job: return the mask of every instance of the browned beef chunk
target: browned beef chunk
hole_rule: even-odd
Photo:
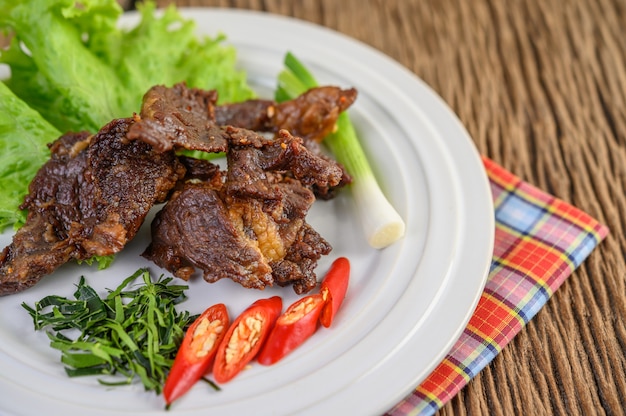
[[[329,253],[332,249],[329,243],[318,234],[310,225],[305,223],[298,231],[296,238],[291,245],[283,259],[271,262],[272,274],[277,284],[281,286],[292,284],[295,292],[299,294],[306,293],[315,288],[317,281],[314,270],[320,257]]]
[[[294,137],[287,130],[280,130],[277,140],[267,141],[255,133],[248,130],[231,127],[227,129],[231,137],[231,144],[228,156],[228,192],[232,194],[238,193],[271,199],[272,188],[267,179],[265,172],[270,171],[288,172],[306,186],[316,185],[321,187],[338,185],[342,178],[343,172],[336,162],[326,158],[322,158],[309,151],[302,143],[302,139]]]
[[[321,157],[326,158],[320,148],[321,141],[334,130],[338,116],[350,107],[356,99],[358,92],[354,89],[344,90],[332,86],[312,89],[293,100],[282,103],[278,106],[272,122],[281,129],[285,129],[295,136],[302,137],[307,148]],[[334,185],[324,185],[314,184],[313,189],[316,196],[321,199],[332,199],[336,194],[337,190],[352,182],[352,178],[345,169],[341,166],[343,173],[341,181]]]
[[[144,96],[140,116],[128,133],[128,138],[132,140],[138,139],[146,142],[153,146],[155,150],[162,152],[177,148],[182,148],[190,150],[198,150],[211,153],[227,151],[227,141],[223,134],[222,130],[215,122],[214,107],[217,96],[216,91],[208,91],[192,88],[187,88],[184,83],[179,83],[170,88],[160,85],[152,87]]]
[[[51,158],[39,171],[29,187],[29,194],[21,207],[29,212],[25,225],[17,231],[11,244],[4,250],[0,259],[0,296],[21,291],[37,283],[40,279],[71,259],[86,259],[96,255],[108,255],[120,251],[128,241],[134,237],[148,212],[155,203],[164,201],[170,190],[184,173],[184,167],[178,162],[173,153],[155,153],[147,143],[125,141],[125,135],[133,119],[119,119],[111,122],[93,137],[86,133],[64,135],[51,145]]]
[[[342,89],[331,86],[325,86],[312,89],[293,100],[286,101],[280,104],[270,100],[254,100],[218,106],[214,109],[216,120],[219,125],[231,125],[257,131],[278,133],[281,129],[288,130],[291,134],[302,138],[305,146],[319,157],[326,158],[320,148],[320,141],[334,130],[338,115],[348,109],[356,99],[357,93],[355,89]],[[313,189],[317,197],[324,199],[329,199],[335,196],[337,189],[351,183],[352,179],[342,166],[343,174],[341,181],[333,186],[327,186],[314,185]]]
[[[76,201],[80,199],[79,192],[84,181],[82,175],[86,165],[86,152],[81,151],[89,144],[89,133],[76,133],[62,136],[50,146],[51,158],[38,173],[30,185],[30,193],[21,208],[38,208],[31,211],[24,226],[14,235],[12,243],[4,249],[0,257],[0,296],[22,291],[34,285],[44,276],[68,261],[73,256],[74,248],[67,243],[73,231],[73,225],[78,214]],[[48,204],[42,201],[56,201]]]
[[[216,184],[220,184],[222,179],[222,173],[219,165],[215,164],[208,160],[204,159],[199,159],[182,155],[179,157],[179,161],[182,163],[186,170],[184,181],[205,181],[209,182],[216,181]]]
[[[152,242],[143,255],[181,278],[187,279],[199,268],[206,281],[213,282],[225,277],[233,279],[245,287],[261,289],[274,284],[284,285],[293,284],[297,293],[307,292],[315,286],[316,278],[313,271],[320,257],[330,252],[331,246],[305,222],[305,217],[315,198],[311,190],[302,183],[336,184],[341,178],[341,171],[334,163],[316,156],[304,147],[301,140],[284,131],[279,134],[280,140],[265,140],[253,132],[243,129],[227,128],[230,138],[227,179],[222,185],[189,183],[171,199],[152,224]]]
[[[273,117],[273,124],[280,129],[288,129],[293,135],[301,137],[306,141],[310,140],[320,142],[333,131],[339,114],[348,109],[356,99],[357,93],[355,89],[349,89],[345,90],[329,86],[312,89],[293,100],[286,101],[278,105],[277,110]]]
[[[343,175],[336,163],[317,156],[304,147],[300,138],[293,137],[283,129],[272,144],[257,148],[241,146],[231,147],[228,156],[229,167],[227,179],[224,187],[231,216],[243,225],[241,229],[255,241],[265,260],[272,270],[273,282],[282,286],[291,284],[298,295],[314,288],[316,284],[315,268],[320,257],[331,252],[332,246],[308,225],[305,218],[315,199],[309,185],[330,186],[336,185]],[[250,180],[252,174],[261,180]],[[276,172],[286,173],[290,175],[275,174]]]
[[[259,251],[238,230],[229,215],[228,209],[216,190],[206,183],[195,183],[188,182],[182,190],[174,194],[172,198],[157,215],[152,224],[152,241],[143,256],[171,272],[176,276],[187,280],[197,268],[204,271],[204,278],[209,282],[214,282],[222,278],[229,278],[249,288],[262,288],[271,283],[271,269],[263,260]]]
[[[89,197],[94,205],[94,212],[83,212],[83,223],[88,224],[88,236],[81,243],[88,255],[109,255],[120,251],[136,234],[150,209],[157,203],[164,202],[177,181],[185,175],[185,168],[178,160],[173,152],[155,152],[151,146],[142,142],[128,142],[125,137],[133,122],[129,119],[119,119],[110,123],[95,135],[87,151],[89,160],[85,175],[88,181],[93,184],[94,191]]]
[[[140,118],[132,127],[128,134],[128,138],[143,141],[150,144],[158,151],[168,151],[174,148],[178,149],[197,150],[213,153],[227,151],[228,145],[240,139],[242,129],[250,131],[272,132],[278,135],[281,130],[287,130],[293,135],[302,138],[304,146],[318,157],[327,159],[334,164],[320,149],[319,142],[334,129],[339,114],[349,108],[356,98],[356,90],[352,89],[345,90],[331,86],[314,88],[295,99],[278,104],[268,100],[251,100],[241,103],[216,106],[217,93],[187,87],[183,82],[168,88],[161,86],[154,86],[145,94]],[[312,189],[319,198],[330,199],[336,194],[336,190],[350,183],[352,179],[342,166],[338,165],[342,170],[341,180],[334,184],[312,184]],[[245,139],[252,140],[247,146],[266,141],[262,136],[245,133]],[[231,127],[240,127],[236,131]]]
[[[273,116],[277,105],[276,101],[259,99],[253,99],[242,102],[220,105],[215,107],[215,116],[216,124],[221,125],[228,125],[243,128],[250,130],[264,132],[270,132],[274,130]]]
[[[295,99],[279,103],[269,100],[251,100],[239,103],[221,105],[214,108],[215,120],[218,125],[230,125],[256,131],[277,133],[280,129],[286,129],[293,135],[303,138],[307,147],[309,140],[320,142],[333,130],[339,114],[348,109],[354,102],[357,96],[356,89],[343,89],[332,86],[325,86],[311,89]]]

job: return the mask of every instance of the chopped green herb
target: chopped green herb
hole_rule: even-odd
[[[61,362],[66,366],[66,373],[71,377],[90,375],[113,376],[108,379],[99,378],[99,383],[111,386],[131,384],[136,378],[140,379],[146,390],[153,390],[159,395],[172,364],[186,328],[195,318],[186,311],[177,312],[175,306],[186,299],[185,291],[189,286],[170,284],[173,279],[161,277],[153,281],[147,269],[139,269],[103,298],[81,278],[76,288],[73,299],[53,295],[44,297],[32,307],[24,303],[22,305],[31,315],[36,330],[46,330],[52,347],[62,352]],[[142,282],[138,284],[131,284],[141,278]]]

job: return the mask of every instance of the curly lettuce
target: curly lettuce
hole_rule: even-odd
[[[60,132],[36,112],[9,90],[5,84],[0,83],[0,225],[0,230],[11,224],[21,225],[25,220],[25,212],[18,208],[28,190],[28,185],[41,165],[49,158],[49,152],[46,144],[53,138],[59,136]]]
[[[139,5],[139,23],[131,29],[121,27],[119,19],[123,11],[115,0],[0,0],[0,30],[11,38],[10,46],[0,50],[0,63],[8,66],[11,75],[0,83],[0,224],[0,230],[10,223],[18,224],[24,217],[18,208],[29,182],[48,155],[46,144],[53,141],[62,133],[69,131],[86,131],[95,132],[112,119],[131,116],[140,110],[142,96],[152,85],[161,84],[169,86],[182,81],[193,87],[218,90],[220,102],[236,102],[255,97],[247,82],[246,74],[236,68],[236,50],[224,43],[224,36],[198,37],[195,22],[183,18],[173,6],[159,12],[151,1]]]

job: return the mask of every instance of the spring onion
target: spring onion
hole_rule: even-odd
[[[324,139],[324,143],[353,178],[351,189],[362,226],[368,242],[373,248],[383,248],[403,237],[405,232],[405,223],[398,213],[386,198],[377,181],[361,146],[355,130],[348,114],[344,112],[338,117],[336,130]],[[311,73],[292,53],[288,52],[285,56],[284,61],[285,68],[278,74],[278,84],[275,97],[278,102],[293,98],[318,85],[317,81]]]
[[[146,269],[140,269],[124,280],[115,290],[109,290],[107,296],[102,298],[81,278],[72,299],[54,295],[44,297],[32,307],[24,303],[22,305],[31,315],[36,330],[46,330],[52,347],[62,352],[61,360],[69,377],[92,375],[107,376],[98,380],[101,384],[112,386],[130,384],[137,378],[141,380],[145,389],[160,394],[168,372],[171,367],[186,328],[196,318],[185,311],[177,313],[175,306],[186,298],[184,292],[188,286],[170,284],[173,278],[159,278],[154,282]],[[143,283],[130,285],[141,277]]]

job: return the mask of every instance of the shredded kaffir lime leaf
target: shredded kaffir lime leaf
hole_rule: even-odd
[[[32,307],[24,303],[22,305],[32,317],[36,330],[46,330],[52,347],[62,352],[61,360],[69,377],[90,375],[111,376],[106,379],[98,378],[99,382],[106,385],[126,385],[140,379],[146,389],[160,393],[186,329],[195,318],[186,311],[178,312],[174,306],[186,299],[185,291],[189,286],[169,284],[174,278],[162,276],[154,281],[147,269],[140,269],[124,280],[114,291],[109,289],[107,297],[101,298],[93,288],[87,285],[84,276],[80,279],[73,299],[52,295],[43,298]],[[131,284],[141,277],[142,283]]]

